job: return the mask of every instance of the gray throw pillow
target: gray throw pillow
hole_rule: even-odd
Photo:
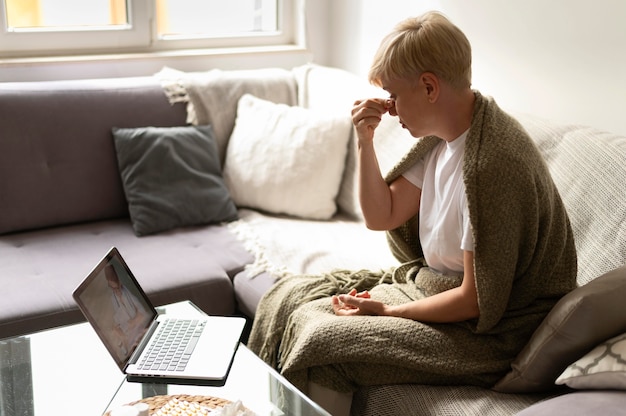
[[[223,181],[215,140],[210,125],[200,126],[122,128],[112,129],[121,177],[129,209],[132,225],[136,235],[143,236],[178,227],[215,223],[236,220],[237,210]]]

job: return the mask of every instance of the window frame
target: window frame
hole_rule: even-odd
[[[277,22],[278,28],[276,32],[268,33],[268,32],[251,35],[239,35],[227,37],[190,37],[180,39],[174,36],[167,36],[161,39],[156,34],[156,25],[153,29],[154,37],[151,49],[155,51],[165,51],[175,49],[231,48],[240,47],[268,46],[287,45],[293,45],[297,43],[296,0],[277,0]]]
[[[294,46],[300,44],[299,34],[303,20],[296,14],[303,9],[303,0],[277,0],[278,19],[278,28],[276,32],[255,34],[246,36],[177,38],[167,37],[158,40],[155,13],[156,7],[155,0],[128,0],[128,25],[123,25],[113,28],[72,28],[60,31],[52,30],[8,30],[4,0],[0,0],[0,58],[11,58],[53,56],[77,56],[99,54],[150,53],[155,52],[224,48],[272,47],[284,45]]]

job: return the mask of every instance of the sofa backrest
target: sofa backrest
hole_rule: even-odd
[[[527,115],[516,114],[517,119],[522,123],[539,148],[545,159],[568,212],[575,238],[578,257],[578,283],[582,285],[611,270],[626,265],[626,137],[586,126],[558,123]]]
[[[186,112],[183,104],[170,105],[159,83],[152,76],[101,80],[16,83],[0,83],[0,234],[36,228],[127,216],[128,210],[118,170],[111,127],[172,126],[185,124]]]

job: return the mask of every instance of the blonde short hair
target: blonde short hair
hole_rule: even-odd
[[[394,79],[402,79],[407,80],[416,79],[424,72],[431,72],[455,88],[468,88],[471,84],[471,47],[469,41],[460,29],[449,21],[445,16],[437,12],[429,12],[421,16],[405,19],[398,24],[391,33],[384,38],[375,55],[368,77],[371,83],[381,87],[383,80]]]

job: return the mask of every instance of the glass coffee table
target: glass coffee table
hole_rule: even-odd
[[[184,396],[205,396],[218,398],[233,402],[240,401],[243,406],[258,415],[312,415],[330,415],[298,390],[285,379],[261,360],[244,345],[240,344],[236,353],[231,370],[225,385],[221,387],[137,383],[124,381],[107,407],[106,412],[126,404],[155,396],[166,396],[165,402],[168,397],[184,399]]]
[[[227,380],[224,386],[219,387],[128,382],[94,332],[86,322],[18,337],[0,340],[0,416],[51,416],[56,415],[73,416],[100,415],[125,404],[157,397],[210,397],[232,402],[240,401],[245,407],[258,415],[320,415],[329,416],[329,414],[261,360],[243,344],[239,345]],[[191,302],[182,302],[158,308],[161,313],[201,313]]]

